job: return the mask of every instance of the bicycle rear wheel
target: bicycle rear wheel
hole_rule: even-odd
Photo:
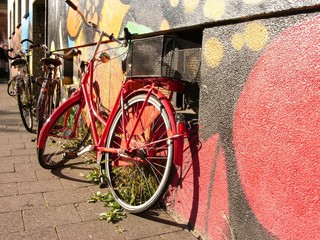
[[[42,127],[53,111],[56,108],[60,105],[61,97],[60,86],[56,83],[51,83],[52,79],[49,80],[51,81],[46,81],[44,82],[44,86],[42,86],[39,96],[37,104],[37,109],[38,129],[38,136],[40,132]]]
[[[45,143],[43,148],[38,149],[38,160],[41,166],[46,169],[54,169],[60,167],[70,160],[76,158],[77,158],[77,154],[80,150],[86,143],[90,134],[90,129],[86,127],[85,122],[82,117],[82,109],[81,104],[78,102],[69,107],[63,111],[59,117],[52,123],[45,125],[49,128],[49,132],[43,129],[43,135],[41,135],[41,141],[44,141]]]
[[[31,99],[30,89],[28,85],[21,79],[20,78],[19,88],[17,96],[18,105],[21,118],[24,126],[27,131],[32,133],[33,131],[33,115]]]
[[[49,102],[48,95],[47,93],[40,92],[40,93],[37,104],[37,112],[38,128],[37,132],[38,136],[39,136],[41,129],[45,122],[45,119],[47,119],[47,117],[45,117],[45,113],[48,112],[49,105],[48,102]]]
[[[173,139],[169,137],[172,135],[171,126],[167,111],[156,96],[150,96],[145,107],[142,107],[146,100],[146,94],[140,94],[125,101],[124,111],[119,109],[113,120],[107,139],[107,147],[126,149],[126,141],[130,138],[128,154],[106,154],[106,171],[109,187],[117,202],[125,209],[130,212],[135,213],[143,212],[151,207],[160,199],[167,187],[172,167],[173,157]]]

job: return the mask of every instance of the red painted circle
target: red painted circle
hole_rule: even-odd
[[[289,28],[274,39],[260,58],[252,71],[240,97],[236,109],[234,123],[234,143],[240,178],[249,203],[259,222],[265,227],[267,231],[281,239],[316,239],[319,233],[320,223],[320,85],[320,16],[311,19],[305,20]]]

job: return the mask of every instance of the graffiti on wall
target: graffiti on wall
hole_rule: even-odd
[[[318,163],[320,156],[320,136],[318,124],[320,120],[320,102],[319,93],[320,67],[319,16],[302,15],[298,16],[256,21],[206,30],[203,45],[204,62],[200,108],[202,130],[200,132],[202,147],[198,152],[194,150],[194,143],[190,143],[190,149],[185,152],[186,164],[182,174],[175,181],[181,181],[181,186],[172,189],[170,200],[173,209],[187,219],[211,239],[316,239],[319,233],[320,210],[320,167]]]

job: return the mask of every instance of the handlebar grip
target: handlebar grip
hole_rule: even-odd
[[[29,39],[25,39],[21,41],[21,44],[27,41],[33,44],[34,42],[31,40]]]
[[[19,58],[21,58],[21,56],[19,55],[14,56],[16,57],[12,57],[7,53],[9,52],[13,52],[13,50],[11,47],[9,50],[8,48],[5,52],[5,56],[6,55],[8,59],[13,60]]]
[[[76,11],[77,11],[77,7],[74,3],[69,0],[64,1],[73,9]]]

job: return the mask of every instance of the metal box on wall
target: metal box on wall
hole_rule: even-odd
[[[159,36],[141,39],[137,39],[133,41],[129,50],[127,61],[127,77],[167,77],[187,81],[196,81],[200,76],[198,75],[200,67],[201,55],[201,48],[199,48],[199,44],[172,36],[161,35]]]

